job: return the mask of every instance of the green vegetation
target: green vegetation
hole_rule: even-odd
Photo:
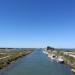
[[[52,47],[51,49],[48,45],[47,49],[48,53],[53,54],[55,54],[57,56],[62,56],[64,60],[64,63],[69,65],[73,71],[74,73],[75,71],[75,49],[68,50],[64,49],[58,49],[54,48],[52,51]]]
[[[49,46],[47,46],[47,50],[54,50],[54,48]]]
[[[64,59],[66,64],[67,64],[73,69],[75,69],[75,58],[72,57],[67,55],[64,55]]]
[[[34,49],[19,49],[21,50],[13,49],[0,49],[0,69],[4,68],[5,67],[9,65],[7,64],[9,64],[13,61],[17,60],[17,59],[29,54],[32,52],[33,52]]]

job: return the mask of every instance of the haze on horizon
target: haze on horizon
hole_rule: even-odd
[[[36,48],[45,47],[51,45],[49,46],[60,48],[75,48],[75,0],[0,0],[0,47],[15,47],[20,48],[24,47],[29,48],[27,47],[31,48],[35,47]]]

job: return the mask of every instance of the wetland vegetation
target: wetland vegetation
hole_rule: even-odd
[[[49,54],[53,54],[58,57],[61,56],[63,57],[64,63],[69,65],[71,68],[71,70],[74,74],[75,72],[75,49],[59,49],[51,47],[48,46],[46,49],[47,50]]]
[[[26,49],[28,48],[15,49],[17,48],[13,49],[15,48],[1,48],[0,51],[0,69],[4,68],[5,67],[9,65],[7,64],[11,64],[11,63],[16,61],[17,59],[27,55],[33,52],[34,49],[30,48]]]

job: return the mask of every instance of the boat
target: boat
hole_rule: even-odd
[[[57,58],[57,62],[60,63],[64,63],[64,60],[62,56],[60,56]]]
[[[48,52],[44,50],[43,49],[43,53],[48,54]]]
[[[57,59],[55,58],[57,57],[53,54],[49,55],[51,54],[48,54],[48,57],[53,60]]]

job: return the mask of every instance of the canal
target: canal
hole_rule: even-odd
[[[0,75],[72,75],[72,74],[69,67],[66,65],[57,63],[50,60],[47,56],[48,55],[43,54],[42,50],[41,49],[37,49],[39,50],[36,50],[32,53],[20,59],[19,59],[14,63],[10,65],[6,68],[0,71]]]

